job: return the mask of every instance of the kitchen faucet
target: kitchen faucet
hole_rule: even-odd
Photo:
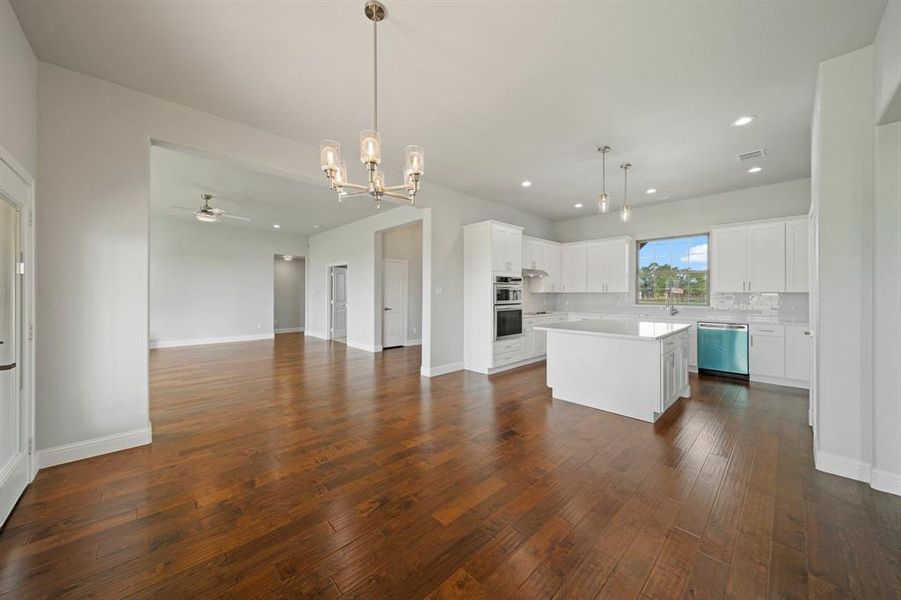
[[[679,313],[678,307],[674,304],[672,291],[672,287],[667,287],[665,306],[670,316],[674,316]]]

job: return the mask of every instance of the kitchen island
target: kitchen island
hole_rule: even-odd
[[[612,320],[601,319],[535,326],[535,330],[547,332],[547,383],[555,398],[653,423],[680,397],[689,397],[688,366],[688,332],[691,324],[640,320]]]

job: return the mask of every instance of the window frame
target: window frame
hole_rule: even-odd
[[[647,238],[636,240],[634,246],[634,251],[635,269],[633,279],[635,290],[633,300],[636,306],[665,306],[667,303],[645,302],[640,301],[640,292],[639,279],[641,267],[640,262],[640,245],[644,243],[696,237],[703,236],[707,238],[707,288],[704,303],[693,304],[676,304],[676,306],[683,307],[709,307],[711,300],[711,234],[710,230],[704,232]]]

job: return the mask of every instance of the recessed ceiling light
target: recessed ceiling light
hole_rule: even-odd
[[[525,180],[521,182],[521,187],[527,188],[531,186],[532,184],[532,182],[528,180]]]
[[[273,228],[278,229],[280,228],[280,224],[273,224]]]
[[[654,194],[658,191],[654,188],[650,188],[646,190],[646,194]]]
[[[737,127],[748,125],[756,119],[756,115],[741,116],[731,123],[734,126],[739,126]]]
[[[314,229],[319,229],[320,227],[320,225],[314,225],[314,227],[313,225]]]
[[[291,261],[293,260],[293,256],[291,255],[284,255],[283,258],[284,261]]]
[[[762,171],[762,167],[756,166],[749,168],[747,172],[750,173],[757,173]]]
[[[575,205],[574,203],[574,208],[575,208],[579,209],[584,207],[583,203],[576,203]]]

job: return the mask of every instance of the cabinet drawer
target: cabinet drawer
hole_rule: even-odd
[[[661,347],[661,353],[664,354],[671,351],[677,347],[688,345],[688,331],[684,331],[674,335],[664,338]]]
[[[778,324],[750,324],[750,331],[751,335],[777,337],[785,337],[785,326]]]
[[[522,336],[511,340],[505,340],[494,342],[493,347],[493,355],[497,357],[511,353],[518,353],[522,351],[523,345],[523,341]]]

